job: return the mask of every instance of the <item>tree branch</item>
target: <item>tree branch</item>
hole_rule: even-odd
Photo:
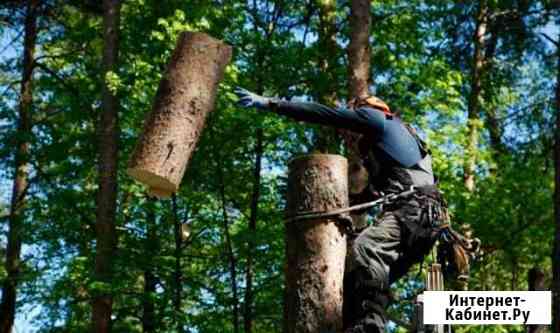
[[[560,44],[560,42],[558,41],[556,41],[545,33],[540,33],[540,35],[541,35],[550,42],[558,48],[559,48]]]

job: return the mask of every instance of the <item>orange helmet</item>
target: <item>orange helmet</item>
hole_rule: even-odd
[[[391,111],[388,105],[383,101],[375,96],[371,95],[354,99],[348,104],[353,107],[369,106],[377,109],[383,112],[387,115],[392,116],[394,115]]]

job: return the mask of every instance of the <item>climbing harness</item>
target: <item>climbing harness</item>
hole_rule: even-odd
[[[295,215],[287,217],[285,221],[288,223],[305,220],[313,220],[329,218],[333,219],[349,232],[353,232],[352,221],[348,213],[384,205],[389,206],[399,201],[399,200],[408,198],[421,192],[420,188],[416,186],[410,186],[409,189],[398,193],[391,193],[383,196],[373,201],[368,202],[344,208],[336,209],[328,211],[305,211]],[[470,256],[477,251],[480,245],[480,240],[476,239],[470,240],[465,237],[453,229],[450,224],[448,218],[443,219],[445,221],[443,224],[435,225],[430,221],[435,220],[442,220],[442,212],[434,207],[433,203],[429,203],[427,208],[423,214],[428,214],[427,218],[436,234],[436,238],[445,244],[450,244],[450,248],[454,250],[447,254],[447,256],[455,256],[454,263],[460,265],[465,260],[461,260],[461,255],[466,256]],[[466,258],[466,265],[470,261]],[[460,278],[466,278],[464,275]]]

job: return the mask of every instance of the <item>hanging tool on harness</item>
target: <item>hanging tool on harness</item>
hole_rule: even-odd
[[[437,246],[437,260],[442,267],[442,271],[447,280],[452,281],[452,285],[454,289],[463,290],[468,290],[468,282],[470,271],[470,266],[472,262],[478,258],[480,249],[481,242],[479,238],[472,237],[472,232],[467,229],[471,227],[467,225],[462,227],[464,236],[452,230],[451,236],[454,238],[448,242],[440,242]]]

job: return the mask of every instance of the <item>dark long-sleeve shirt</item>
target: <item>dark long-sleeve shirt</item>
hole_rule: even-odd
[[[408,168],[414,166],[423,158],[417,141],[401,121],[396,117],[387,117],[385,113],[372,107],[363,106],[353,110],[342,108],[331,108],[317,103],[301,102],[275,101],[272,104],[272,110],[277,113],[291,118],[295,120],[324,125],[352,131],[363,134],[366,140],[371,140],[371,145],[374,150],[379,150],[385,153],[402,166]]]

